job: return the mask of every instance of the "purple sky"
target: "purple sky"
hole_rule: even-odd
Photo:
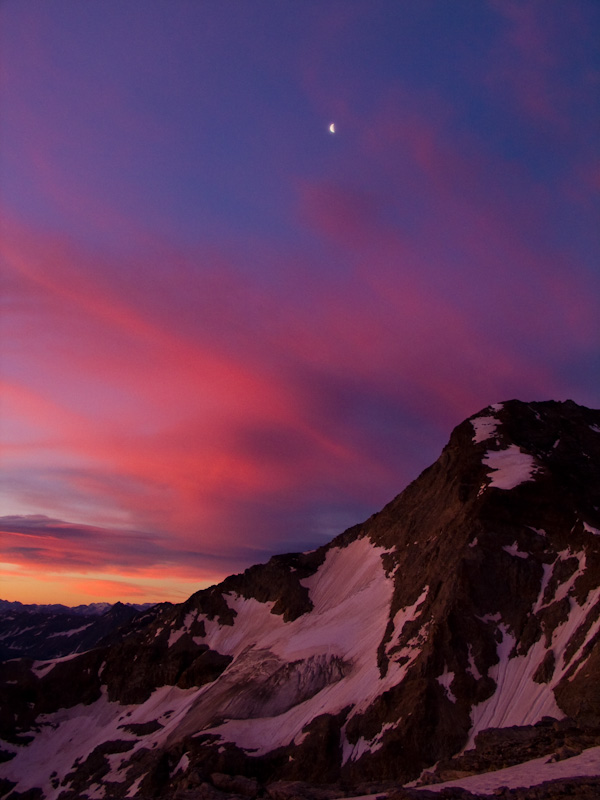
[[[524,400],[567,399],[600,407],[600,5],[594,0],[544,1],[393,0],[293,2],[229,0],[7,0],[0,5],[1,424],[1,596],[26,602],[182,599],[199,587],[280,552],[314,547],[377,510],[438,456],[454,425],[490,403],[516,397]]]

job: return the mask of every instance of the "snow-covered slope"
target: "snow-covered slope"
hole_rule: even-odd
[[[552,757],[545,756],[529,760],[514,766],[431,785],[425,785],[426,790],[438,793],[450,787],[461,787],[475,794],[488,795],[497,795],[500,787],[513,788],[537,786],[542,783],[568,778],[595,777],[600,776],[600,747],[592,747],[570,758],[559,761]]]
[[[135,619],[116,642],[70,658],[46,661],[11,661],[2,666],[4,709],[0,719],[6,761],[0,767],[5,795],[40,788],[45,798],[158,796],[213,780],[215,774],[243,775],[265,785],[277,781],[343,782],[348,786],[375,780],[409,781],[439,761],[471,747],[485,729],[536,725],[570,716],[581,729],[600,724],[600,435],[600,413],[570,403],[509,403],[493,405],[457,427],[438,461],[379,513],[314,552],[276,557],[195,595],[180,606],[156,606]],[[553,749],[555,740],[537,737],[535,747]]]

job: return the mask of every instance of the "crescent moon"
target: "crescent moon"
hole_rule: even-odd
[[[335,132],[335,125],[336,124],[332,123],[329,125],[329,129],[330,133],[334,134]]]

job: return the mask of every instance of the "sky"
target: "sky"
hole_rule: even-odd
[[[600,408],[600,5],[594,0],[297,0],[4,0],[0,5],[0,437],[0,598],[25,602],[182,601],[193,592],[278,553],[312,549],[380,509],[437,458],[455,425],[495,401],[565,399]]]

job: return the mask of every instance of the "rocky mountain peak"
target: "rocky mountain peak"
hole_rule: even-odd
[[[489,406],[457,426],[438,460],[379,512],[312,553],[279,556],[193,595],[184,604],[154,606],[120,629],[116,638],[73,658],[43,662],[9,662],[3,677],[12,684],[2,722],[7,760],[1,769],[16,793],[39,787],[48,800],[67,799],[92,786],[112,797],[156,796],[212,780],[210,775],[239,776],[262,785],[301,780],[355,785],[365,781],[414,779],[426,768],[480,742],[496,740],[488,731],[518,728],[541,750],[555,740],[551,720],[569,719],[581,741],[588,741],[582,727],[600,728],[600,415],[571,401],[528,403],[513,400]],[[56,730],[78,732],[65,752],[49,759]],[[63,766],[25,775],[24,765],[37,758]]]

